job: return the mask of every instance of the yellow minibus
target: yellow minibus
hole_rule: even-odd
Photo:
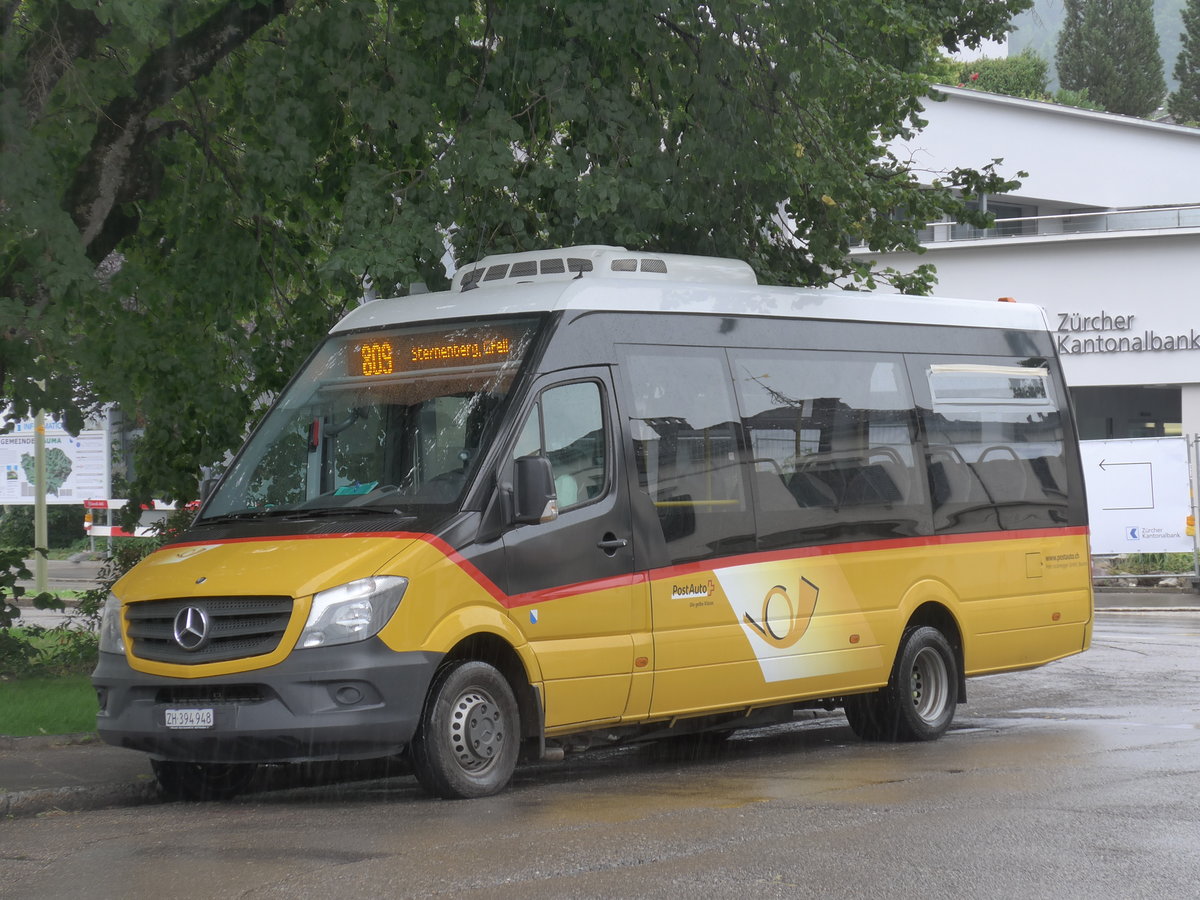
[[[931,741],[946,732],[971,676],[1033,667],[1086,650],[1091,637],[1092,601],[1084,492],[1071,407],[1044,313],[1034,305],[765,286],[739,261],[590,246],[493,256],[459,270],[449,291],[364,303],[337,324],[261,421],[181,538],[151,554],[116,584],[105,611],[97,670],[98,731],[105,742],[146,752],[166,793],[192,799],[227,797],[244,788],[258,765],[406,755],[422,787],[439,797],[473,798],[503,790],[520,759],[551,759],[581,747],[731,731],[789,720],[799,708],[840,708],[863,740]]]

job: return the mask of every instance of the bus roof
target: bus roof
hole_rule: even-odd
[[[1047,323],[1042,308],[1029,304],[825,289],[758,285],[749,265],[738,260],[633,252],[615,247],[589,246],[488,257],[457,272],[450,291],[371,301],[350,312],[332,329],[332,333],[441,320],[529,314],[567,310],[681,313],[958,326],[1047,331]]]

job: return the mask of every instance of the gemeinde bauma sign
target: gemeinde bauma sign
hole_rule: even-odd
[[[107,497],[105,458],[106,438],[104,430],[85,430],[76,436],[70,435],[60,423],[48,418],[45,423],[45,444],[46,498],[48,504],[81,504],[86,499]],[[35,503],[35,424],[31,421],[21,421],[7,434],[0,435],[0,504],[31,505]]]
[[[1200,333],[1193,329],[1165,334],[1135,325],[1137,315],[1129,313],[1113,314],[1102,310],[1097,314],[1084,314],[1073,312],[1052,313],[1052,323],[1059,352],[1063,355],[1099,354],[1109,353],[1193,350],[1200,351]]]

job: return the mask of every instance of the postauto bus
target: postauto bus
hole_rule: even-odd
[[[97,671],[99,733],[106,742],[147,752],[164,790],[187,798],[222,798],[243,788],[256,765],[407,755],[422,787],[438,796],[469,799],[503,790],[520,759],[559,758],[566,748],[730,731],[789,720],[797,708],[840,708],[863,740],[931,741],[946,732],[971,676],[1034,667],[1087,649],[1093,621],[1085,503],[1075,429],[1059,364],[1042,310],[1030,305],[762,286],[744,262],[581,246],[487,258],[458,272],[449,292],[368,302],[338,322],[253,433],[184,536],[145,559],[116,584],[106,609]]]

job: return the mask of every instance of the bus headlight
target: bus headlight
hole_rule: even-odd
[[[110,593],[107,598],[102,611],[99,634],[99,651],[124,655],[125,649],[122,635],[121,618],[121,602],[116,596]]]
[[[376,576],[358,580],[319,592],[313,596],[311,610],[297,646],[301,648],[321,647],[364,640],[376,634],[395,612],[408,584],[408,579],[394,576]]]

